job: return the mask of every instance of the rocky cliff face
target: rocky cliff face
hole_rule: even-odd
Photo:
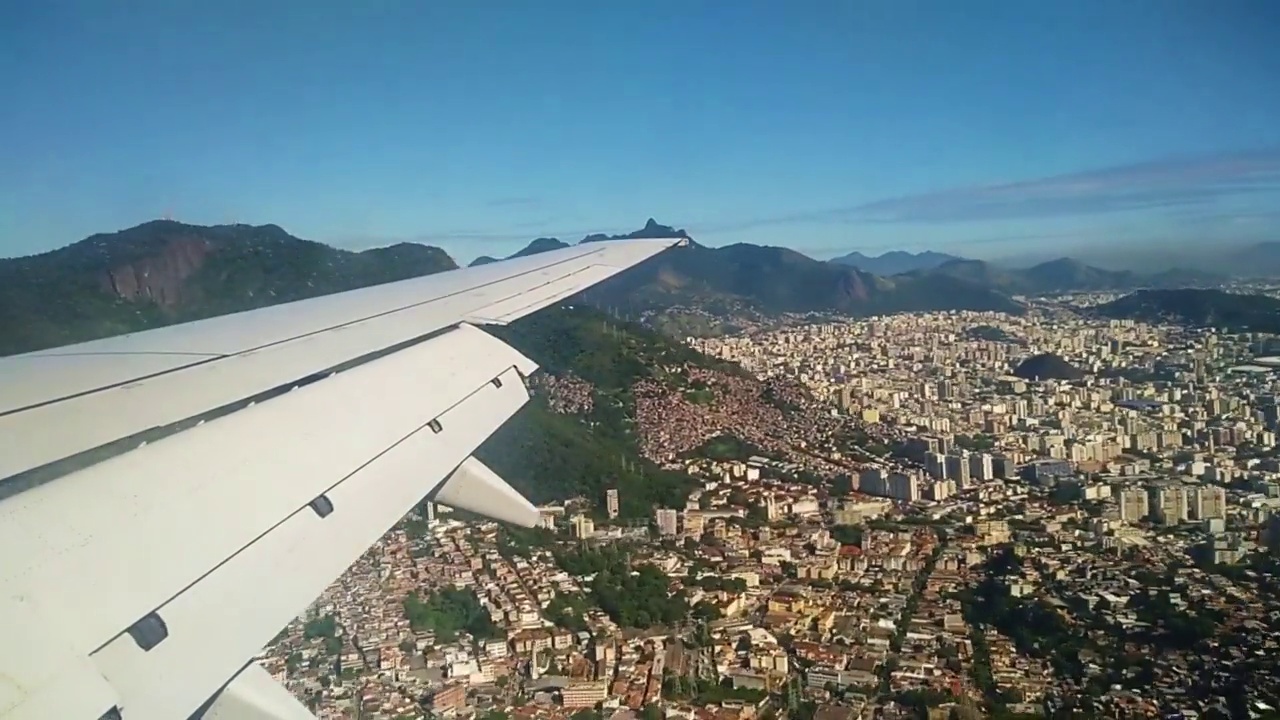
[[[869,299],[870,295],[867,285],[859,274],[855,273],[848,273],[839,276],[838,283],[838,292],[847,302],[854,303],[866,302]]]
[[[190,296],[193,292],[186,280],[200,270],[213,247],[210,239],[193,236],[183,236],[169,239],[156,254],[142,257],[127,263],[110,268],[102,277],[103,288],[125,300],[150,300],[165,309],[171,309],[183,303],[196,300]]]

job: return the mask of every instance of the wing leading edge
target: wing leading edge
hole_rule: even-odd
[[[529,527],[537,522],[537,510],[470,453],[529,399],[524,381],[537,365],[475,325],[507,322],[558,301],[678,243],[667,240],[601,243],[61,349],[0,360],[0,437],[19,439],[0,455],[0,544],[0,719],[121,717],[125,720],[185,717],[304,717],[257,665],[245,662],[423,497]]]

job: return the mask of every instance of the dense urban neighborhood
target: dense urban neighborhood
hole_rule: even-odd
[[[532,356],[543,364],[525,422],[545,428],[586,427],[619,457],[531,470],[535,477],[590,471],[593,476],[556,478],[532,530],[491,523],[427,502],[376,544],[263,652],[258,661],[324,718],[682,718],[717,719],[1273,717],[1280,707],[1280,561],[1280,458],[1277,454],[1280,348],[1271,335],[1111,318],[1091,311],[1114,294],[1029,301],[1024,315],[968,311],[901,314],[860,319],[794,315],[770,323],[737,322],[737,331],[671,342],[604,313],[564,311],[555,358]]]

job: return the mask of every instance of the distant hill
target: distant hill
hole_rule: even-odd
[[[980,286],[1012,294],[1044,294],[1087,291],[1119,291],[1143,288],[1161,288],[1214,285],[1227,281],[1227,277],[1204,271],[1185,269],[1175,269],[1148,275],[1125,271],[1113,271],[1090,266],[1074,259],[1065,257],[1020,269],[999,268],[987,262],[976,260],[955,260],[944,263],[930,270],[916,271],[910,274],[919,278],[945,276],[962,279]]]
[[[668,239],[689,238],[689,234],[685,230],[659,224],[653,218],[649,218],[642,229],[633,232],[619,235],[593,234],[584,237],[580,244],[613,240],[619,240],[653,238],[660,239],[664,238]]]
[[[1110,271],[1090,266],[1076,260],[1064,257],[1036,265],[1018,272],[1016,276],[1024,284],[1039,291],[1102,290],[1133,285],[1139,281],[1133,273],[1126,271]]]
[[[710,248],[691,242],[685,247],[672,249],[645,264],[609,280],[587,292],[587,299],[598,304],[645,309],[685,305],[718,309],[749,308],[767,313],[790,312],[838,312],[859,315],[912,311],[967,309],[1019,313],[1024,309],[1001,292],[953,278],[880,277],[849,266],[818,261],[786,248],[739,244]]]
[[[1152,323],[1184,324],[1203,327],[1212,327],[1234,332],[1280,332],[1280,300],[1266,295],[1232,293],[1213,289],[1181,289],[1177,290],[1151,290],[1139,291],[1094,308],[1093,312],[1104,317],[1136,320]]]
[[[617,240],[655,238],[685,238],[689,235],[683,230],[679,230],[659,224],[650,217],[642,229],[621,235],[589,234],[577,243],[581,244]],[[570,244],[558,238],[542,237],[532,241],[524,248],[510,255],[506,259],[528,256],[559,249],[570,246]],[[497,262],[499,259],[488,256],[481,256],[469,263],[471,267]]]
[[[531,241],[529,245],[509,257],[514,258],[527,256],[569,247],[569,244],[556,238],[541,237]]]
[[[1223,274],[1200,269],[1182,268],[1172,268],[1153,274],[1144,276],[1140,274],[1136,276],[1150,288],[1161,289],[1202,288],[1223,284],[1229,280],[1228,276]]]
[[[1036,381],[1051,380],[1078,380],[1084,377],[1083,372],[1058,355],[1051,353],[1044,353],[1029,357],[1020,363],[1013,373],[1017,377],[1028,380]]]
[[[1004,292],[1017,293],[1022,291],[1023,283],[1016,270],[1011,271],[980,260],[957,259],[949,261],[929,270],[915,271],[909,274],[918,278],[935,277],[949,277],[964,280],[979,286],[992,288]]]
[[[1280,276],[1280,242],[1269,241],[1255,244],[1218,254],[1208,261],[1210,266],[1240,277],[1257,278],[1266,278]]]
[[[874,274],[886,276],[921,270],[930,270],[948,262],[962,260],[962,258],[948,254],[930,251],[915,253],[903,251],[890,251],[877,256],[868,256],[855,251],[828,261],[837,264],[850,266]]]
[[[355,253],[296,238],[276,225],[233,225],[206,227],[160,220],[113,233],[98,234],[58,250],[23,258],[0,259],[0,354],[13,354],[336,292],[453,269],[457,264],[440,248],[407,243]]]

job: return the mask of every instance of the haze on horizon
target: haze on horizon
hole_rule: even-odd
[[[1257,2],[855,3],[821,0],[794,6],[763,0],[694,4],[663,0],[634,5],[567,0],[549,2],[317,4],[292,0],[260,5],[234,0],[200,6],[141,0],[112,4],[57,0],[0,8],[0,73],[8,90],[0,124],[6,146],[0,168],[0,256],[29,255],[168,214],[190,223],[275,223],[302,237],[357,248],[408,240],[441,245],[459,260],[511,253],[539,235],[575,242],[587,233],[634,231],[647,217],[688,230],[701,242],[785,245],[816,256],[928,249],[984,259],[1054,257],[1194,256],[1226,244],[1280,239],[1280,4]]]

